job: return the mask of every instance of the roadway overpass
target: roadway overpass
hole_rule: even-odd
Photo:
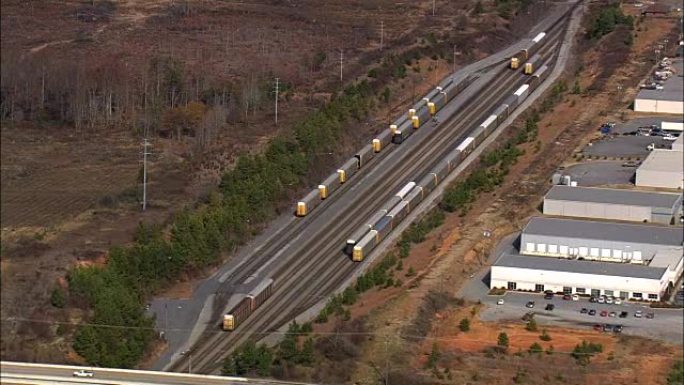
[[[252,379],[240,377],[212,376],[181,373],[175,373],[152,371],[102,368],[60,365],[40,364],[0,361],[0,382],[4,385],[104,385],[226,385],[250,384],[255,385],[296,385],[305,383],[288,382],[264,379]],[[80,370],[92,371],[95,376],[87,378],[74,377],[73,373]]]

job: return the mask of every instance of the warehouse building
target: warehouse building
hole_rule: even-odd
[[[652,266],[626,263],[617,263],[529,256],[507,253],[502,254],[491,268],[490,288],[504,288],[510,290],[525,290],[541,292],[548,290],[570,294],[590,295],[595,296],[603,295],[638,300],[659,301],[665,293],[671,292],[674,282],[671,277],[681,276],[681,267],[682,261],[680,248],[679,273],[675,273],[677,267]]]
[[[555,185],[549,191],[544,198],[543,207],[543,213],[547,215],[608,219],[625,221],[648,222],[667,224],[678,223],[682,200],[682,194],[652,192],[631,190]]]
[[[684,233],[681,227],[670,227],[567,219],[540,217],[533,217],[522,231],[520,242],[521,254],[553,257],[574,258],[586,260],[596,260],[606,262],[628,262],[641,264],[651,260],[659,250],[677,248],[681,248],[684,243]]]
[[[684,114],[684,95],[683,97],[684,88],[683,79],[678,75],[682,73],[682,59],[673,61],[675,75],[672,76],[663,83],[663,89],[659,90],[655,89],[641,89],[635,98],[634,111],[639,112],[677,114]]]
[[[680,189],[684,188],[684,152],[676,150],[654,149],[647,157],[641,165],[637,168],[636,175],[636,185],[638,186]]]
[[[673,142],[672,147],[672,151],[684,152],[684,133],[683,133]]]

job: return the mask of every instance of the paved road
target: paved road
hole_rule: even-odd
[[[534,311],[536,320],[541,324],[547,324],[566,327],[589,328],[598,323],[620,324],[624,326],[623,334],[640,336],[664,341],[670,343],[682,345],[684,338],[684,309],[652,309],[647,306],[630,302],[619,305],[610,305],[594,303],[590,303],[587,298],[582,298],[578,301],[564,301],[557,295],[551,300],[544,300],[542,294],[509,292],[502,296],[484,296],[481,301],[486,305],[486,309],[479,314],[483,321],[519,320],[529,311]],[[627,311],[629,314],[627,318],[611,317],[603,317],[599,315],[602,310],[618,312]],[[634,317],[634,312],[641,309],[644,314],[651,312],[655,314],[654,319],[640,318]],[[593,309],[597,311],[597,315],[579,314],[582,308]],[[545,305],[552,302],[555,306],[554,311],[544,311]],[[531,309],[524,307],[528,301],[535,301],[535,308]],[[496,305],[496,301],[500,298],[504,298],[505,305]]]
[[[84,367],[74,366],[35,364],[1,361],[0,366],[0,379],[3,384],[97,384],[124,385],[220,385],[253,384],[257,385],[304,384],[300,383],[261,379],[249,379],[241,377],[228,377],[145,371]],[[91,378],[80,378],[72,376],[74,372],[82,369],[92,371],[95,375]]]

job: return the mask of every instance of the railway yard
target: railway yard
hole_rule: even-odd
[[[530,80],[530,76],[508,68],[510,54],[504,52],[492,59],[494,63],[472,74],[477,78],[450,102],[435,114],[437,124],[427,120],[402,145],[390,145],[380,152],[364,167],[303,218],[289,218],[275,230],[266,232],[272,234],[268,240],[241,259],[221,276],[221,283],[214,287],[215,295],[210,302],[213,312],[204,325],[206,332],[203,336],[197,329],[193,331],[195,341],[186,342],[178,351],[191,351],[194,357],[192,364],[195,371],[211,373],[218,371],[223,357],[249,338],[264,336],[281,328],[305,310],[317,304],[335,291],[359,269],[343,251],[346,241],[367,219],[380,210],[391,196],[412,180],[419,180],[431,172],[474,132],[498,106]],[[215,333],[224,313],[230,310],[223,305],[230,294],[244,292],[248,286],[268,277],[274,280],[273,294],[242,323],[236,333],[226,334]],[[551,66],[557,54],[560,42],[564,37],[573,6],[569,4],[560,6],[532,32],[532,38],[543,32],[547,33],[538,48],[538,53],[548,59]],[[177,353],[171,354],[171,364],[164,364],[164,368],[176,371],[187,371],[188,359]],[[508,52],[518,52],[530,39],[510,48]],[[157,317],[158,323],[167,317],[158,312]],[[152,309],[160,309],[162,305],[152,303]]]

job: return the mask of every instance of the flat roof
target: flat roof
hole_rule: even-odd
[[[652,279],[660,280],[666,272],[667,268],[663,267],[653,267],[642,265],[627,263],[617,263],[583,260],[565,259],[549,257],[529,256],[517,254],[504,253],[494,262],[493,266],[521,268],[533,270],[555,271],[595,275],[615,276]]]
[[[663,83],[663,90],[655,90],[641,89],[638,93],[636,98],[639,99],[665,100],[670,101],[677,101],[684,102],[684,78],[680,77],[683,72],[683,63],[681,59],[672,60],[672,65],[674,74]]]
[[[670,248],[665,248],[657,251],[652,259],[650,260],[649,265],[651,267],[667,267],[671,270],[674,270],[675,268],[684,257],[684,249],[681,247],[674,247]]]
[[[611,241],[620,241],[628,243],[637,243],[676,246],[681,246],[684,241],[684,231],[679,227],[670,227],[597,221],[542,217],[532,217],[523,230],[523,235],[540,235],[569,238],[592,239]]]
[[[684,172],[684,153],[681,151],[666,149],[653,149],[647,157],[639,167],[638,170],[670,172],[678,175],[673,175],[673,179],[677,177],[681,179]]]
[[[681,194],[652,192],[632,190],[589,187],[584,187],[561,185],[554,185],[545,196],[545,199],[581,202],[587,202],[607,204],[616,204],[665,208],[673,208],[679,199],[681,199]]]

